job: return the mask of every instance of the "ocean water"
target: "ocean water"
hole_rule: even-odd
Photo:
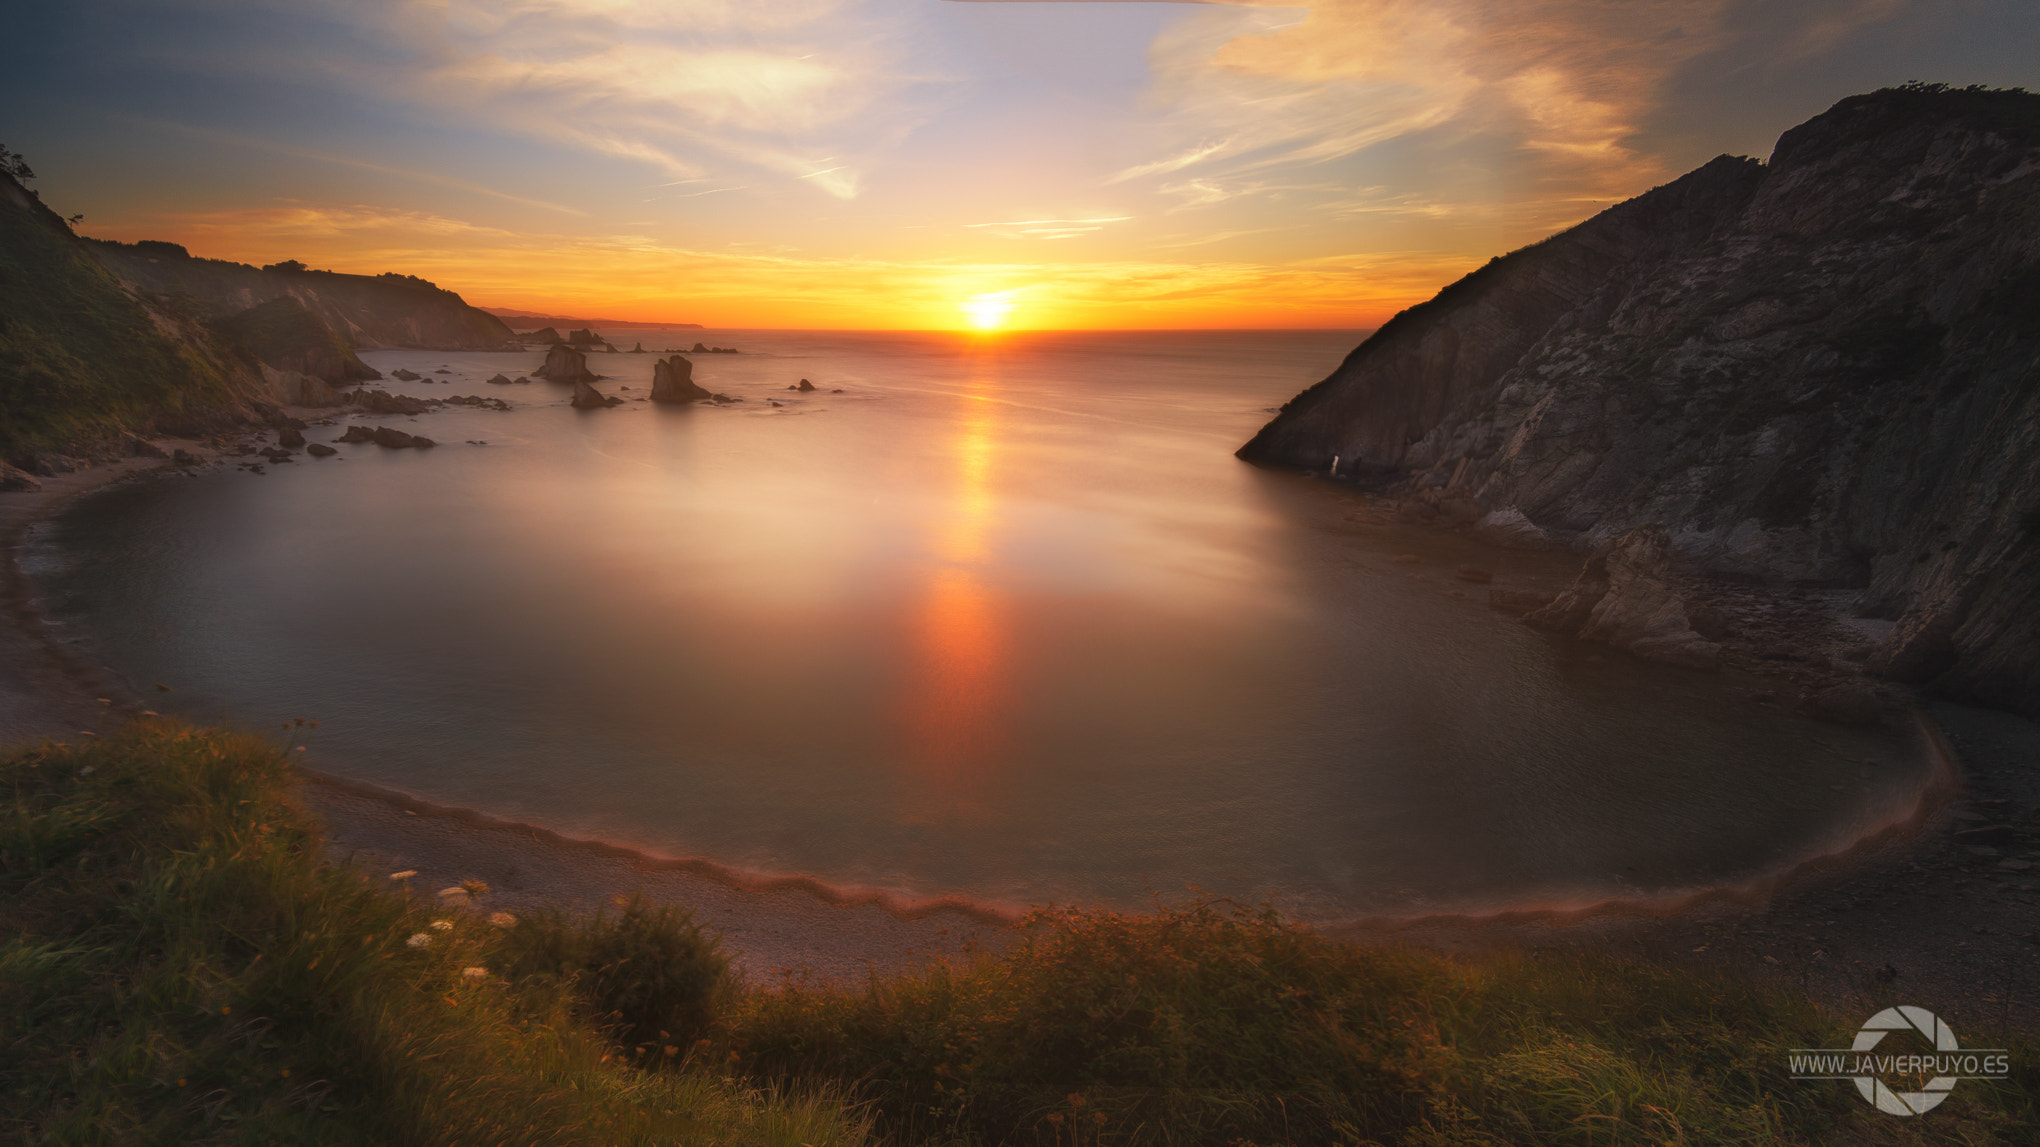
[[[35,534],[27,563],[68,634],[168,711],[273,731],[313,766],[445,804],[758,874],[800,874],[911,899],[958,895],[1009,907],[1057,901],[1133,907],[1200,891],[1276,902],[1305,919],[1584,903],[1741,881],[1834,846],[1905,807],[1927,769],[1915,736],[1816,724],[1748,701],[1737,683],[1557,641],[1485,608],[1485,590],[1452,579],[1460,561],[1494,569],[1503,585],[1563,579],[1568,561],[1355,521],[1357,495],[1302,475],[1255,470],[1230,456],[1278,404],[1327,373],[1359,338],[1351,332],[941,334],[627,330],[619,346],[737,345],[744,354],[694,356],[697,381],[745,401],[722,408],[644,403],[655,355],[591,355],[622,407],[577,412],[560,385],[485,386],[486,376],[535,370],[541,354],[371,351],[364,360],[443,381],[377,383],[401,394],[500,396],[511,412],[454,408],[416,418],[354,416],[439,440],[432,451],[341,445],[341,456],[121,486],[85,500]]]

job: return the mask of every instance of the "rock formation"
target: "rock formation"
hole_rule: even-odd
[[[648,353],[642,345],[641,340],[633,347],[631,351],[626,353],[639,354]]]
[[[435,400],[428,400],[396,395],[380,390],[358,390],[349,395],[352,402],[370,413],[412,415],[429,412],[435,404]]]
[[[564,344],[553,344],[543,365],[533,373],[536,377],[553,382],[570,384],[592,382],[598,377],[586,367],[586,356]]]
[[[391,377],[404,381],[420,381],[424,376],[402,368],[391,371]]]
[[[269,387],[270,396],[276,401],[285,405],[309,407],[328,407],[342,405],[347,399],[321,378],[295,370],[280,370],[267,364],[261,364],[260,369],[262,377]]]
[[[684,403],[710,399],[714,396],[692,381],[692,362],[678,354],[654,363],[653,385],[650,396],[653,401],[664,403]]]
[[[621,404],[624,400],[620,398],[601,394],[587,380],[575,380],[574,390],[570,405],[581,409],[602,408]]]
[[[1383,325],[1328,378],[1291,401],[1240,453],[1250,461],[1324,471],[1337,455],[1342,479],[1403,495],[1463,498],[1500,529],[1592,546],[1659,523],[1671,558],[1693,573],[1859,589],[1858,613],[1898,622],[1871,669],[1964,698],[2040,714],[2040,316],[2040,94],[1911,85],[1848,99],[1782,137],[1768,163],[1725,157],[1545,241],[1496,260]],[[1669,621],[1669,601],[1619,612]],[[1625,624],[1616,640],[1655,641]]]
[[[802,377],[795,386],[790,388],[802,392],[810,392],[816,389],[810,380]]]
[[[1662,528],[1653,524],[1639,527],[1606,542],[1591,556],[1571,587],[1550,604],[1528,614],[1524,620],[1533,626],[1568,633],[1584,640],[1598,641],[1652,660],[1698,668],[1718,666],[1722,648],[1693,629],[1684,596],[1671,584],[1672,566],[1670,540]]]
[[[487,384],[498,385],[511,385],[514,381],[500,372],[485,380]]]
[[[521,342],[532,342],[549,344],[558,343],[565,341],[555,327],[547,326],[518,336]]]

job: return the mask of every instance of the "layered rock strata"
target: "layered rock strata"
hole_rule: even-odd
[[[2040,715],[2040,95],[1910,86],[1852,98],[1783,135],[1768,162],[1724,156],[1677,180],[1482,268],[1385,324],[1324,381],[1301,394],[1239,452],[1248,461],[1329,471],[1348,481],[1468,512],[1523,539],[1553,538],[1589,548],[1646,525],[1661,525],[1670,559],[1693,572],[1760,582],[1854,589],[1858,616],[1897,622],[1869,664],[1875,672],[1965,698]]]

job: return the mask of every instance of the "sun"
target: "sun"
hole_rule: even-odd
[[[978,330],[994,330],[1003,326],[1007,316],[1013,310],[1017,289],[976,295],[960,304],[959,309],[971,316],[972,323]]]

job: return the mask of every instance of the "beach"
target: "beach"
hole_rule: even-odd
[[[2040,1030],[2040,879],[2017,845],[2040,811],[2040,726],[2009,714],[1932,702],[1926,709],[1952,752],[1955,774],[1905,819],[1851,851],[1770,882],[1670,905],[1610,905],[1578,912],[1366,921],[1337,932],[1350,939],[1454,950],[1594,951],[1741,972],[1811,996],[1847,1017],[1896,1001],[1932,1008],[1957,1029]],[[467,911],[591,910],[633,894],[687,908],[722,934],[735,963],[754,984],[800,975],[850,983],[1003,944],[1014,934],[1007,918],[963,903],[898,903],[877,895],[837,892],[810,881],[758,882],[702,861],[665,861],[417,800],[307,770],[302,802],[326,827],[331,858],[360,868],[411,891]],[[4,532],[6,624],[0,627],[0,658],[15,668],[0,685],[0,743],[106,734],[151,701],[119,692],[111,676],[78,655],[40,617],[15,557],[24,529],[74,496],[116,480],[138,478],[156,462],[136,460],[47,479],[39,493],[0,495],[0,532]],[[481,881],[484,893],[438,896],[463,881]]]

